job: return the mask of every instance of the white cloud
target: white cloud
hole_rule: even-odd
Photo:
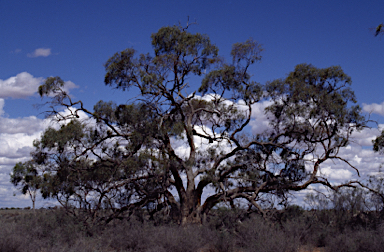
[[[71,81],[66,81],[64,82],[64,86],[63,90],[68,94],[70,90],[70,89],[79,88],[79,86],[78,86]]]
[[[375,103],[369,104],[367,104],[363,103],[363,111],[370,113],[377,114],[384,116],[384,102],[380,104]]]
[[[251,117],[252,119],[249,124],[252,128],[252,133],[255,134],[259,134],[264,132],[270,128],[266,113],[265,112],[265,108],[271,105],[273,103],[270,101],[263,101],[252,105],[252,112]]]
[[[194,141],[196,148],[196,150],[202,153],[203,153],[209,148],[214,146],[221,150],[225,152],[229,152],[232,148],[224,141],[220,143],[209,143],[209,140],[198,136],[194,136]],[[181,139],[172,138],[171,140],[171,144],[177,155],[181,158],[187,159],[189,157],[190,151],[191,150],[189,146],[188,142],[186,138],[185,133],[183,133],[183,138]],[[211,129],[207,127],[203,126],[195,126],[194,129],[199,133],[203,135],[214,137],[214,135]],[[215,136],[218,137],[218,135]]]
[[[356,154],[353,160],[354,161],[358,164],[360,164],[362,159],[362,158],[357,156]]]
[[[380,130],[377,128],[364,128],[364,129],[358,132],[357,131],[353,133],[351,140],[353,142],[360,145],[365,146],[372,146],[372,140],[374,140],[379,134],[380,136]]]
[[[9,97],[16,98],[24,98],[32,95],[37,92],[38,86],[42,84],[44,79],[40,77],[36,78],[30,74],[26,72],[22,72],[13,77],[11,77],[5,80],[0,80],[0,98],[5,98]]]
[[[30,74],[26,72],[23,72],[16,75],[5,80],[0,80],[0,99],[9,97],[14,98],[25,98],[34,95],[37,91],[39,86],[44,83],[44,78],[40,77],[35,77]],[[65,81],[64,89],[68,94],[70,89],[77,88],[79,87],[70,81]],[[1,109],[5,104],[0,102],[0,116],[2,111]]]
[[[4,105],[4,99],[0,98],[0,115],[1,117],[4,113],[4,109],[3,111]]]
[[[32,58],[37,57],[46,57],[50,55],[51,55],[51,49],[49,48],[39,48],[37,49],[33,52],[32,53],[28,53],[27,56]]]
[[[0,132],[3,133],[12,134],[23,133],[29,135],[33,135],[35,132],[40,131],[46,126],[45,124],[46,122],[34,116],[28,116],[30,117],[18,118],[1,118],[0,123]]]
[[[344,169],[334,169],[330,167],[325,167],[321,168],[321,174],[331,179],[337,180],[341,180],[343,181],[351,179],[351,178],[353,174],[350,170]]]

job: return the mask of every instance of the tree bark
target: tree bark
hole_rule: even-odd
[[[187,190],[185,198],[181,200],[181,204],[180,211],[181,217],[180,224],[183,226],[191,224],[202,224],[203,222],[203,208],[201,205],[201,194],[196,191],[198,190],[194,189],[192,190]]]

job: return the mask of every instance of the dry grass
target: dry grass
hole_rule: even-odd
[[[343,225],[330,224],[329,220],[337,217],[328,212],[326,214],[306,212],[284,214],[276,217],[276,221],[266,221],[258,216],[242,217],[240,222],[238,214],[231,211],[220,211],[215,213],[206,226],[197,226],[181,227],[171,223],[167,224],[158,224],[164,222],[156,220],[148,221],[141,219],[126,221],[116,221],[105,227],[95,226],[86,228],[83,223],[69,216],[61,209],[54,210],[0,210],[0,251],[10,251],[14,252],[23,251],[39,252],[46,251],[58,252],[71,251],[107,251],[178,252],[273,252],[277,251],[294,252],[362,251],[381,251],[384,246],[384,229],[382,225],[357,224],[344,216]]]

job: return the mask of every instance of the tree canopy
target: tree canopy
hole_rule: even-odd
[[[147,207],[153,211],[166,211],[181,224],[200,223],[214,206],[220,203],[232,204],[241,199],[263,214],[264,206],[274,200],[285,201],[288,192],[306,189],[310,184],[321,184],[333,189],[353,184],[354,180],[335,186],[319,172],[321,165],[328,160],[339,160],[359,173],[346,159],[339,155],[341,149],[348,145],[352,132],[365,128],[365,119],[361,115],[353,92],[350,88],[351,80],[337,65],[321,69],[308,64],[300,64],[285,78],[272,81],[263,85],[253,80],[249,70],[250,66],[261,60],[262,47],[253,39],[232,45],[231,62],[225,61],[207,35],[190,33],[188,29],[175,26],[161,28],[151,36],[154,54],[138,54],[132,47],[115,54],[105,63],[105,84],[121,91],[134,90],[140,94],[129,104],[99,101],[92,110],[86,109],[81,101],[74,101],[63,89],[64,82],[58,77],[49,77],[39,89],[40,95],[50,97],[50,114],[62,122],[60,127],[46,129],[40,140],[35,140],[32,158],[35,165],[44,175],[43,197],[55,197],[63,206],[85,209],[91,218],[106,221],[132,214],[136,209]],[[261,101],[268,101],[270,105],[265,110],[268,119],[269,127],[261,133],[253,134],[251,128],[253,109]],[[200,87],[189,82],[201,78]],[[85,113],[89,119],[79,119],[79,112]],[[63,106],[67,109],[66,113],[58,112]],[[212,194],[203,196],[209,187]]]

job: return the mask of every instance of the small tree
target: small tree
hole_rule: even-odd
[[[31,161],[23,163],[19,162],[13,167],[13,171],[10,175],[10,179],[11,183],[21,191],[23,195],[27,194],[30,196],[32,203],[32,208],[35,209],[35,205],[36,197],[42,181],[39,175],[37,170]]]
[[[331,196],[331,200],[334,210],[341,212],[345,212],[349,211],[352,214],[356,214],[367,211],[371,210],[371,205],[369,191],[361,188],[343,188],[335,192]]]

